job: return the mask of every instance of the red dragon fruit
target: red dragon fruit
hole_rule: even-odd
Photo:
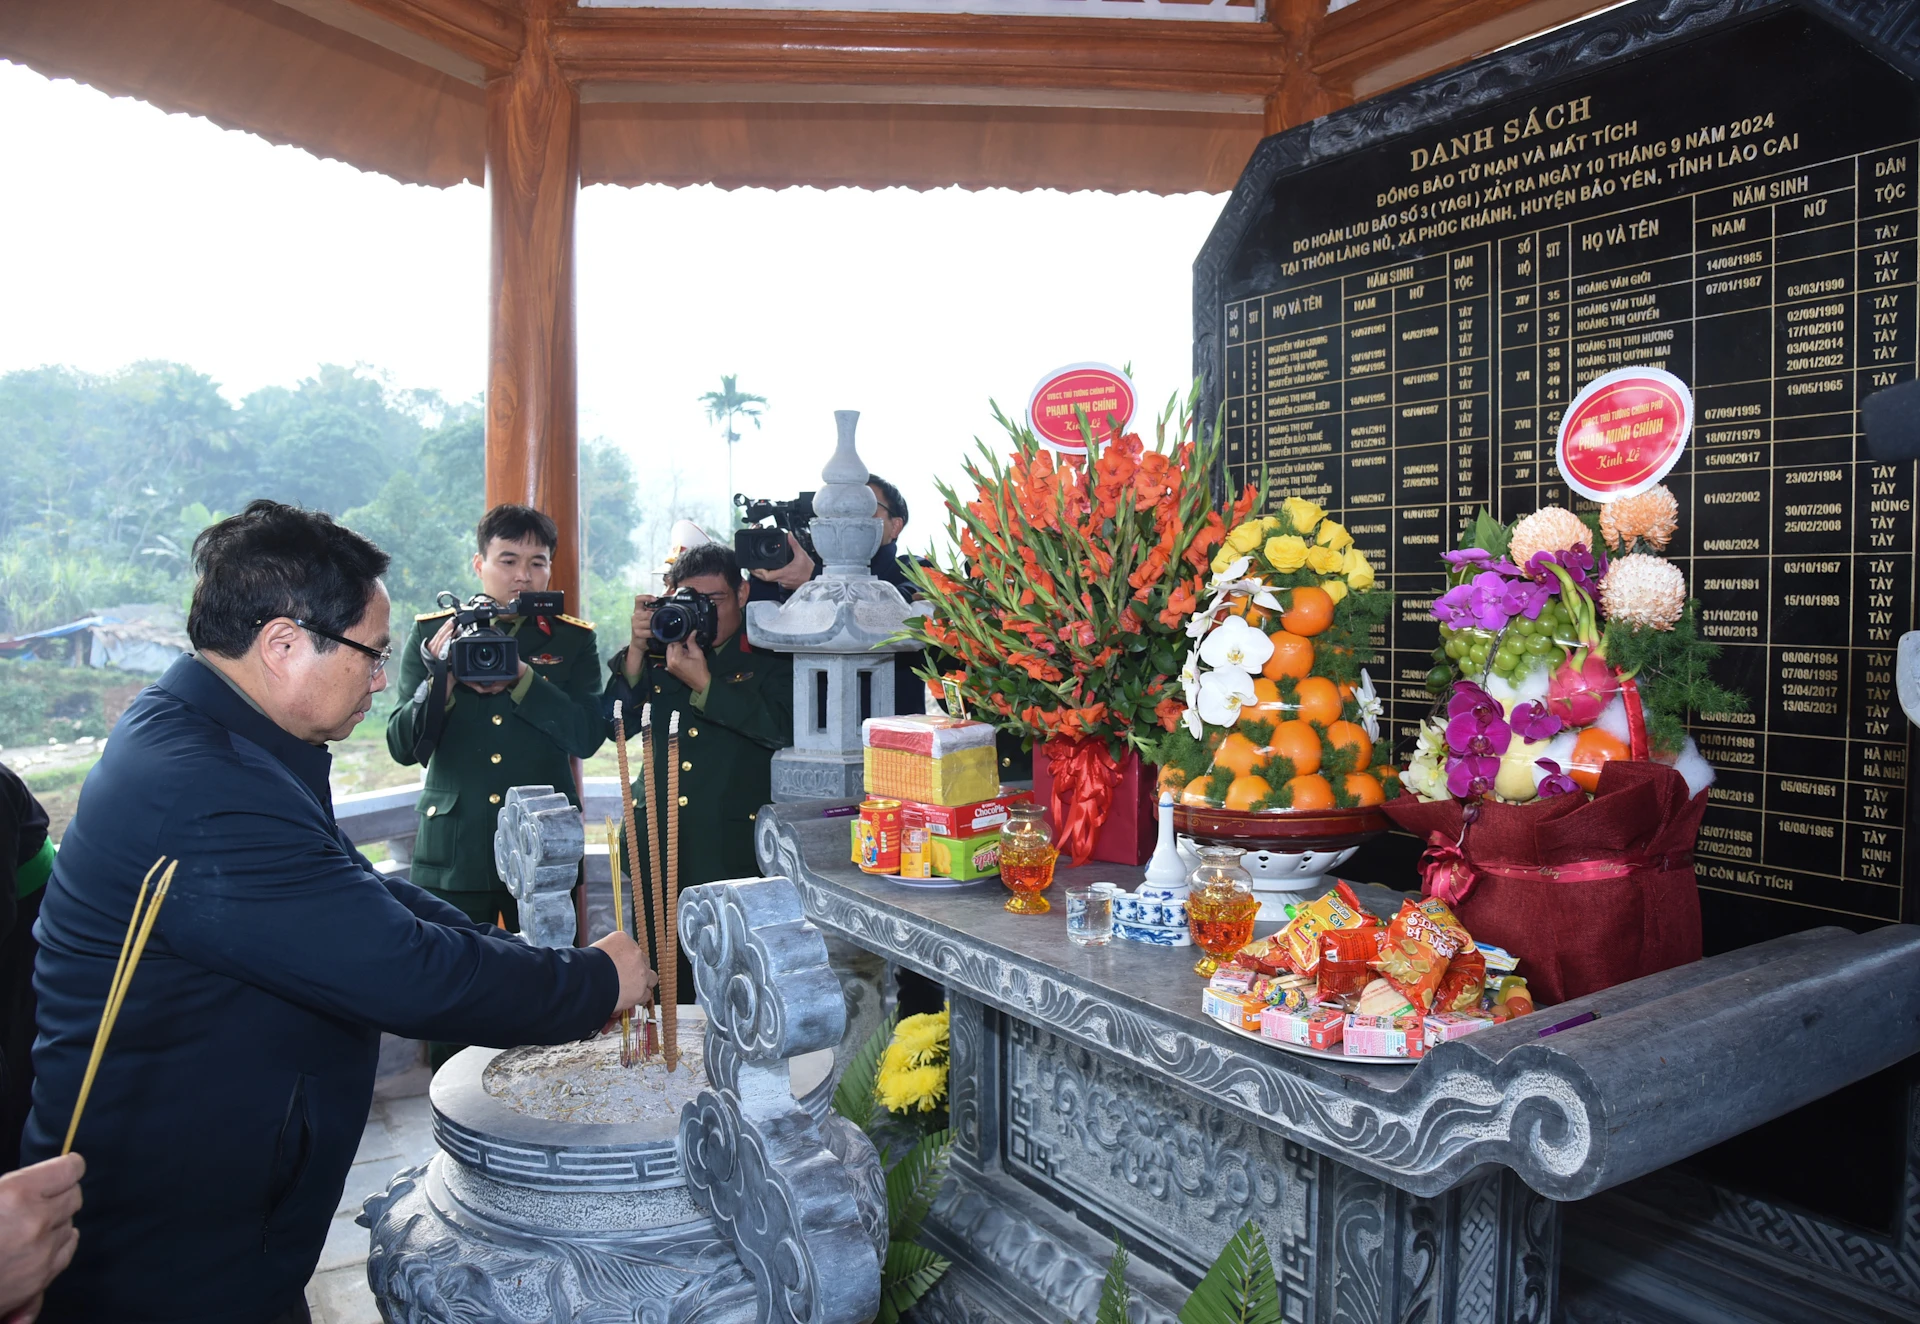
[[[1590,726],[1599,716],[1618,689],[1617,675],[1602,656],[1588,653],[1577,666],[1571,657],[1555,669],[1549,679],[1548,710],[1572,727]]]

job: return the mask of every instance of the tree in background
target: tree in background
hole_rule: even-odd
[[[701,397],[710,421],[721,424],[727,449],[727,492],[729,500],[734,491],[733,468],[733,447],[741,437],[734,424],[737,418],[750,419],[757,430],[760,426],[762,408],[768,403],[765,397],[738,391],[736,375],[722,374],[720,390],[704,393]]]

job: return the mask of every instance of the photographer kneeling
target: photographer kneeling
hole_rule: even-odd
[[[610,723],[613,700],[621,700],[628,740],[638,737],[642,706],[651,704],[655,822],[664,824],[671,813],[679,816],[680,889],[713,881],[758,876],[753,840],[755,813],[771,799],[771,757],[793,739],[792,664],[790,656],[753,648],[746,637],[743,612],[750,591],[731,548],[706,543],[684,551],[667,572],[668,595],[636,597],[629,644],[612,658],[603,704]],[[644,780],[637,770],[633,787],[642,874],[631,889],[642,935],[652,932]],[[668,734],[672,717],[678,715],[680,744],[678,801],[670,804],[667,794]],[[694,982],[683,960],[678,988],[681,1001],[693,1001]]]
[[[558,534],[553,519],[529,507],[503,504],[488,511],[477,526],[473,566],[483,593],[497,606],[496,629],[515,643],[518,665],[495,682],[457,681],[456,632],[472,628],[458,618],[492,613],[449,608],[420,616],[400,653],[399,691],[409,697],[395,708],[386,726],[389,751],[399,763],[427,765],[410,876],[412,881],[484,924],[501,915],[508,929],[518,930],[517,905],[496,872],[493,843],[498,810],[509,787],[549,784],[579,806],[571,758],[588,758],[602,745],[597,644],[590,624],[562,614],[506,615],[522,594],[545,593]],[[475,662],[497,662],[504,658],[503,640],[489,635],[469,654]]]

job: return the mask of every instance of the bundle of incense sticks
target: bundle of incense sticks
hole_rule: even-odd
[[[669,981],[677,979],[677,937],[668,926],[663,885],[663,854],[654,764],[656,750],[651,730],[651,704],[644,709],[641,729],[642,779],[647,818],[650,873],[649,884],[658,983],[655,1000],[655,1017],[647,1023],[649,1057],[658,1048],[664,1049],[667,1042],[666,1007],[674,998]]]
[[[679,715],[677,711],[670,717],[667,760],[667,791],[663,808],[667,818],[666,868],[663,875],[664,889],[665,932],[673,947],[663,949],[671,954],[665,959],[663,996],[661,1000],[663,1046],[669,1071],[675,1070],[679,1057],[677,1039],[677,924],[679,828],[679,776],[680,772]]]
[[[608,847],[615,926],[616,930],[627,931],[622,902],[621,867],[619,856],[619,828],[610,816],[604,823]],[[620,1061],[623,1068],[631,1068],[634,1064],[632,1033],[633,1020],[631,1008],[621,1012],[621,1044]]]
[[[70,1152],[78,1126],[109,1037],[176,870],[178,861],[168,862],[163,855],[150,867],[139,889],[103,1008],[100,1023],[61,1150],[62,1156]],[[149,901],[147,890],[155,874],[164,863],[166,867]]]
[[[626,833],[628,856],[628,878],[632,880],[637,922],[640,880],[642,876],[627,751],[627,740],[621,700],[614,702],[614,719],[616,731],[616,747],[623,817]],[[631,1015],[623,1015],[623,1037],[622,1066],[630,1066],[632,1054],[630,1045]],[[651,1021],[646,1022],[642,1058],[652,1055]],[[643,740],[649,710],[643,707],[642,719]],[[613,867],[617,881],[618,869],[617,862]],[[610,845],[610,857],[617,848]],[[645,764],[643,743],[643,770]]]

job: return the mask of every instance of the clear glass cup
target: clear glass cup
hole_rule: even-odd
[[[1193,942],[1206,953],[1194,967],[1195,973],[1209,978],[1218,968],[1220,959],[1234,953],[1251,941],[1260,902],[1251,889],[1252,875],[1242,865],[1243,851],[1238,847],[1204,846],[1199,848],[1201,863],[1189,877],[1190,893],[1187,902],[1189,932]]]
[[[1067,888],[1065,892],[1067,913],[1067,932],[1070,942],[1080,946],[1104,946],[1111,941],[1113,930],[1113,891],[1109,888],[1096,884],[1086,888]]]
[[[999,860],[1001,881],[1013,894],[1004,906],[1007,911],[1022,914],[1049,913],[1051,905],[1042,893],[1051,885],[1058,851],[1053,845],[1040,805],[1022,802],[1009,807],[1009,821],[1002,827]]]

